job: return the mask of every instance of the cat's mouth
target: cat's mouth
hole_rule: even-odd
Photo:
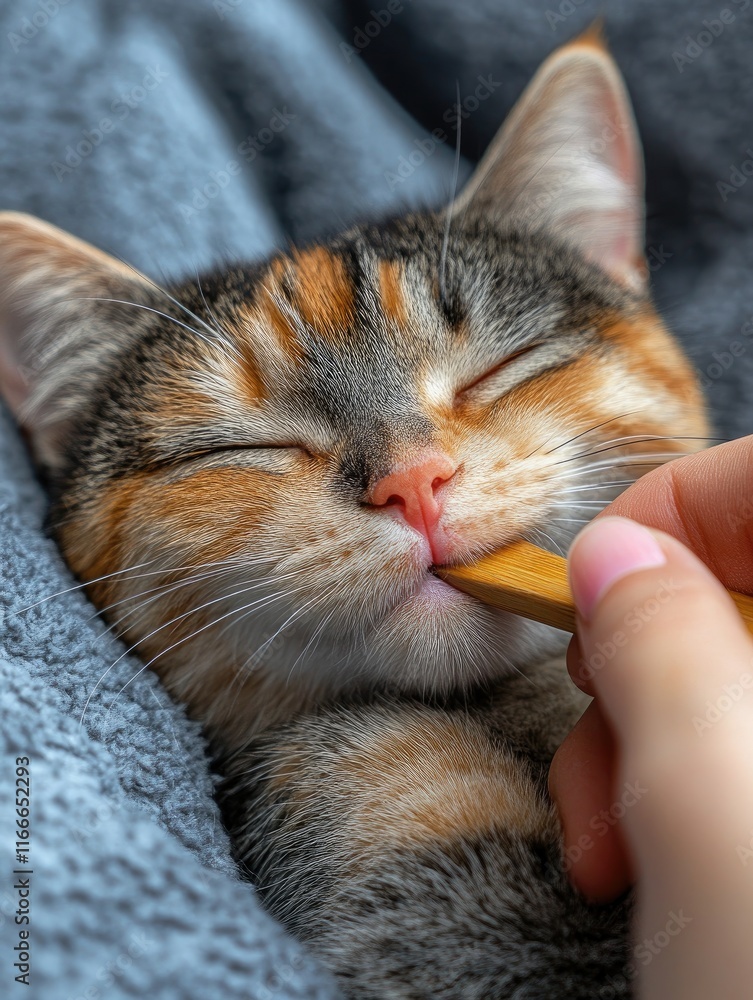
[[[440,548],[443,557],[436,559],[435,546],[429,546],[425,537],[411,530],[414,539],[408,557],[412,582],[403,593],[402,599],[396,596],[396,605],[427,602],[434,608],[464,605],[485,606],[479,599],[470,595],[442,579],[440,571],[470,565],[490,552],[489,541],[481,542],[453,532],[442,532],[443,544]],[[502,536],[492,546],[494,550],[507,546],[525,536],[517,525]]]
[[[476,604],[481,602],[441,579],[436,572],[451,563],[444,564],[431,564],[417,581],[412,593],[406,600],[426,602],[428,611],[430,607],[441,607],[471,603]],[[451,565],[460,565],[459,560]]]

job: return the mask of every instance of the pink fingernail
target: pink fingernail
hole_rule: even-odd
[[[645,527],[631,520],[619,517],[604,517],[590,524],[575,539],[569,553],[569,574],[571,587],[577,608],[582,618],[588,621],[599,602],[616,581],[636,571],[662,565],[666,562],[666,557],[652,533]]]

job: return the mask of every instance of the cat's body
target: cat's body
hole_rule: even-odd
[[[560,660],[501,681],[483,695],[442,706],[382,698],[308,714],[270,733],[222,763],[228,778],[220,790],[225,816],[238,855],[259,886],[267,906],[312,947],[339,976],[346,996],[367,1000],[503,1000],[550,1000],[629,996],[633,975],[628,936],[629,900],[602,907],[588,906],[569,884],[561,860],[559,825],[545,787],[551,756],[588,701],[568,681]]]
[[[544,788],[547,761],[579,710],[562,667],[529,668],[563,647],[561,634],[486,607],[437,580],[432,565],[467,561],[518,537],[564,545],[586,519],[643,469],[700,446],[708,428],[693,371],[651,307],[641,260],[640,160],[626,95],[609,56],[592,36],[561,50],[544,65],[451,213],[426,213],[354,229],[326,243],[163,291],[139,274],[38,221],[10,214],[0,217],[0,388],[25,427],[52,494],[51,524],[69,563],[108,618],[206,727],[227,774],[223,801],[240,857],[276,912],[318,949],[353,998],[586,997],[623,966],[626,910],[592,911],[575,895],[558,863],[558,827]]]

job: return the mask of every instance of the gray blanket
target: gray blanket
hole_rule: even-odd
[[[440,201],[451,194],[456,85],[463,105],[461,176],[466,175],[542,58],[601,14],[633,98],[647,157],[648,258],[660,307],[701,371],[721,437],[753,432],[753,0],[592,2],[580,0],[375,0],[360,2],[272,0],[2,0],[0,15],[0,206],[35,213],[132,262],[157,279],[182,276],[220,260],[255,257],[290,239],[301,242],[367,215]],[[75,585],[43,531],[44,499],[9,420],[0,416],[0,974],[2,995],[62,1000],[130,997],[269,1000],[335,997],[331,982],[259,907],[252,887],[236,878],[212,796],[212,780],[200,733],[147,672],[111,637],[78,590],[47,599]],[[30,757],[32,801],[30,848],[17,854],[14,799],[15,759]],[[23,948],[29,950],[30,987],[13,980],[23,974]]]

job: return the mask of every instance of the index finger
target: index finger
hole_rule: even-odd
[[[753,436],[747,436],[668,463],[640,478],[596,517],[623,516],[671,535],[692,550],[727,588],[745,593],[753,593]],[[584,659],[576,636],[569,646],[567,657],[568,670],[574,683],[590,696],[594,694],[589,667]]]
[[[642,477],[599,515],[627,517],[673,536],[693,551],[728,589],[753,593],[753,436],[747,436],[671,462]]]

